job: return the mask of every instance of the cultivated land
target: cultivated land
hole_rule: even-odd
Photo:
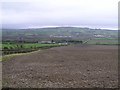
[[[46,87],[55,88],[71,88],[69,87],[78,88],[93,88],[97,87],[106,88],[117,88],[118,84],[118,49],[117,45],[75,45],[71,46],[67,46],[57,47],[49,49],[34,52],[34,53],[16,56],[17,57],[13,57],[9,60],[7,60],[3,61],[2,70],[3,68],[3,87],[14,87],[19,88],[17,87],[24,88],[48,88]]]

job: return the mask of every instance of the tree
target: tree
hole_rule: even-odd
[[[20,48],[23,48],[23,45],[20,45]]]
[[[50,41],[53,43],[54,41],[55,40]]]
[[[10,49],[13,49],[13,47],[10,47]]]
[[[8,47],[4,47],[3,49],[10,49]]]

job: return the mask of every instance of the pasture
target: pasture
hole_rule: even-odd
[[[58,44],[47,44],[33,43],[11,43],[13,44],[9,43],[4,43],[0,46],[2,46],[2,50],[3,50],[2,54],[4,55],[18,53],[24,53],[34,51],[41,49],[47,49],[53,47],[62,46]]]

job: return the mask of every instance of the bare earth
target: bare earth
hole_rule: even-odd
[[[3,87],[7,87],[16,88],[20,87],[21,88],[69,88],[73,87],[74,88],[93,88],[97,87],[104,88],[117,88],[118,86],[118,48],[117,46],[99,45],[88,45],[82,46],[84,45],[78,45],[74,46],[70,46],[58,47],[45,50],[25,55],[15,57],[10,60],[4,61],[3,64]]]

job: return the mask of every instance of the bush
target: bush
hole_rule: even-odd
[[[11,49],[13,49],[13,47],[8,47]]]
[[[9,48],[8,47],[4,47],[3,49],[8,50]]]

